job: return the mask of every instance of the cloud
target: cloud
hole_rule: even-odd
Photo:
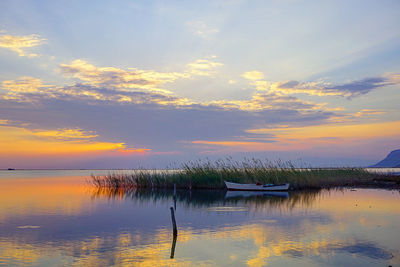
[[[37,136],[40,137],[54,139],[67,141],[65,140],[76,140],[93,139],[97,137],[98,137],[98,135],[92,132],[84,131],[81,129],[57,129],[55,130],[33,130],[32,133]]]
[[[40,101],[41,98],[56,98],[58,93],[60,93],[60,89],[52,85],[48,85],[44,84],[42,80],[37,78],[25,76],[15,80],[7,80],[2,82],[0,89],[7,91],[5,94],[0,94],[0,99],[16,101],[21,102],[31,102]]]
[[[318,109],[323,110],[325,105],[324,103],[314,103],[307,101],[303,101],[298,98],[290,96],[282,96],[274,93],[262,92],[257,92],[248,100],[230,100],[210,101],[209,104],[229,109],[238,109],[248,111],[255,111],[270,110],[281,109],[302,111],[311,110],[316,110]]]
[[[56,132],[46,138],[51,139],[58,135],[67,135],[62,129],[90,129],[90,131],[82,131],[82,134],[77,133],[77,139],[82,136],[98,135],[95,139],[105,142],[125,143],[125,149],[133,148],[152,148],[151,153],[177,151],[192,151],[197,153],[199,149],[181,142],[187,140],[225,140],[245,134],[245,130],[268,124],[285,123],[289,125],[296,123],[321,123],[333,116],[332,112],[315,109],[315,106],[302,103],[295,98],[286,96],[282,97],[270,95],[258,96],[259,99],[249,100],[245,103],[238,101],[221,103],[207,102],[203,103],[199,102],[184,106],[175,104],[179,99],[163,99],[160,105],[160,100],[154,97],[163,97],[149,92],[121,92],[125,96],[130,97],[133,101],[123,102],[112,100],[113,90],[77,84],[60,88],[49,87],[41,93],[31,94],[24,94],[23,98],[36,99],[30,102],[20,102],[12,99],[0,100],[0,111],[3,119],[26,122],[31,123],[30,128],[35,129],[49,129]],[[82,95],[87,91],[94,93],[89,95]],[[51,91],[50,98],[47,90]],[[254,107],[252,101],[257,102]],[[96,97],[98,93],[102,98]],[[245,136],[253,136],[252,133]]]
[[[348,144],[349,138],[338,135],[325,135],[313,136],[313,132],[319,132],[326,125],[335,120],[354,121],[361,117],[378,115],[384,111],[364,109],[352,114],[340,110],[327,108],[326,104],[302,100],[297,97],[270,90],[270,83],[264,80],[261,75],[248,75],[257,88],[247,99],[215,100],[201,101],[182,97],[162,88],[164,84],[188,77],[194,77],[192,70],[212,71],[220,65],[211,59],[201,61],[197,61],[182,72],[162,72],[104,67],[99,67],[81,60],[62,65],[62,72],[72,76],[79,81],[63,85],[52,85],[35,77],[22,77],[16,80],[9,80],[1,82],[1,89],[6,92],[0,95],[0,109],[1,119],[8,122],[19,121],[30,125],[21,127],[30,131],[27,139],[39,139],[47,144],[58,146],[58,142],[79,143],[81,151],[96,151],[104,156],[140,154],[153,155],[172,154],[176,157],[176,151],[183,152],[180,156],[184,158],[187,153],[214,153],[284,151],[298,150],[340,144]],[[281,88],[300,86],[299,82],[282,83]],[[285,125],[286,132],[279,131],[277,125]],[[94,142],[99,144],[98,150],[95,150]],[[299,130],[298,125],[307,126]],[[303,135],[310,138],[302,139]]]
[[[365,94],[373,90],[373,89],[396,84],[384,77],[370,77],[372,78],[367,78],[360,80],[347,83],[341,85],[337,85],[327,86],[322,90],[327,91],[334,91],[342,93],[345,96],[349,97],[353,97]]]
[[[228,84],[235,84],[238,82],[236,80],[230,79],[228,82]]]
[[[377,109],[361,109],[361,110],[354,113],[347,113],[341,114],[338,116],[332,116],[329,120],[330,122],[335,123],[349,123],[358,121],[358,120],[367,118],[371,120],[376,120],[379,115],[382,115],[387,113],[386,111]]]
[[[206,76],[210,76],[214,74],[215,74],[217,68],[223,66],[223,63],[205,59],[200,59],[192,63],[187,64],[187,65],[189,69],[189,73],[193,75]]]
[[[21,155],[20,156],[66,155],[77,154],[94,154],[111,152],[117,155],[130,154],[134,153],[141,154],[149,152],[152,149],[127,147],[125,143],[121,142],[106,142],[97,140],[98,135],[90,131],[86,131],[77,128],[73,129],[51,129],[47,130],[41,129],[30,129],[23,126],[16,126],[0,125],[0,144],[2,148],[0,156],[8,155],[9,157]]]
[[[193,21],[187,22],[187,24],[190,28],[193,33],[194,34],[202,38],[204,38],[206,39],[210,37],[219,33],[219,30],[216,28],[211,27],[207,25],[204,21],[198,20],[197,21]]]
[[[34,57],[38,56],[36,55],[38,54],[31,53],[27,53],[26,49],[38,46],[42,44],[47,40],[45,39],[40,37],[40,35],[34,34],[31,35],[20,36],[12,35],[4,35],[0,36],[0,47],[2,47],[18,53],[19,56]]]
[[[325,110],[325,103],[313,103],[309,101],[304,101],[292,96],[279,95],[275,93],[265,92],[255,92],[249,99],[239,100],[197,101],[191,99],[178,96],[167,90],[159,89],[127,88],[123,87],[124,85],[129,86],[134,86],[130,83],[120,82],[118,75],[111,75],[107,70],[106,74],[92,65],[87,66],[83,69],[93,69],[83,71],[78,68],[75,74],[82,79],[88,82],[87,84],[78,84],[62,86],[47,85],[39,79],[31,77],[22,77],[17,80],[11,80],[3,81],[1,89],[7,91],[5,95],[0,95],[0,98],[7,100],[15,100],[21,102],[32,102],[39,101],[43,98],[66,99],[78,99],[95,102],[100,101],[112,102],[130,104],[153,104],[161,106],[167,106],[183,108],[211,108],[234,109],[252,112],[273,109],[285,109],[302,111],[313,110]],[[201,64],[202,68],[207,71],[214,65],[205,63],[206,68]],[[70,67],[66,67],[71,71]]]
[[[3,81],[0,87],[8,93],[0,95],[0,99],[13,100],[20,102],[39,102],[44,99],[61,99],[94,101],[139,104],[152,104],[178,106],[188,106],[194,103],[188,99],[175,96],[170,92],[165,92],[162,90],[155,90],[143,91],[139,89],[133,90],[122,90],[116,91],[113,89],[108,89],[86,84],[78,84],[62,86],[49,85],[45,85],[42,80],[31,77],[21,77],[20,79]]]
[[[264,79],[264,74],[262,72],[258,71],[254,70],[256,71],[251,71],[243,73],[241,76],[246,79],[253,81],[256,80],[260,80]]]
[[[285,81],[273,82],[264,80],[264,76],[262,72],[258,71],[250,71],[242,74],[241,76],[246,79],[250,80],[250,84],[254,86],[259,91],[266,91],[278,94],[290,95],[295,94],[303,94],[317,96],[341,96],[351,98],[366,94],[375,89],[393,85],[400,84],[400,73],[389,73],[376,77],[368,77],[363,79],[340,84],[335,84],[321,80],[318,81],[302,82],[292,80],[290,81]]]
[[[40,79],[26,76],[22,77],[17,80],[7,80],[2,82],[2,87],[3,89],[16,94],[32,93],[36,93],[41,91],[41,89],[46,87],[42,82]]]
[[[164,95],[174,95],[171,91],[161,88],[165,83],[172,83],[179,79],[186,79],[195,76],[210,76],[215,74],[218,67],[223,66],[223,64],[212,59],[213,57],[210,59],[199,59],[194,62],[187,64],[187,69],[182,72],[159,72],[152,70],[142,70],[134,68],[127,69],[123,69],[112,67],[98,67],[81,59],[75,60],[68,64],[61,64],[60,68],[63,74],[79,79],[82,82],[94,87],[101,87],[109,89],[115,89],[127,91],[133,91],[138,90],[155,92]]]
[[[219,152],[224,151],[227,153],[231,152],[248,151],[297,151],[302,150],[304,151],[312,149],[317,150],[332,149],[333,146],[343,152],[347,149],[351,149],[352,147],[363,146],[367,143],[383,138],[392,139],[396,139],[400,138],[400,121],[394,121],[390,122],[383,122],[359,124],[323,124],[298,127],[283,126],[275,128],[271,128],[249,129],[245,131],[253,135],[254,140],[265,138],[265,141],[248,141],[248,138],[241,137],[228,140],[195,140],[190,142],[194,145],[203,145],[203,148],[210,152],[217,151]],[[260,138],[255,138],[256,134]],[[221,147],[226,148],[221,151]]]
[[[247,99],[234,100],[200,101],[181,97],[161,88],[163,84],[204,72],[212,72],[222,64],[210,59],[197,61],[188,65],[188,70],[180,73],[163,73],[133,69],[128,70],[106,67],[97,67],[82,60],[77,60],[61,66],[62,72],[78,79],[79,83],[61,86],[51,85],[37,78],[25,77],[15,80],[2,81],[2,88],[7,93],[0,95],[6,120],[17,120],[35,123],[29,128],[42,129],[50,128],[54,130],[36,130],[32,135],[43,138],[74,140],[90,140],[99,138],[103,141],[114,140],[123,140],[124,147],[118,150],[145,152],[149,146],[158,148],[150,153],[190,150],[194,149],[181,142],[187,140],[211,140],[211,138],[223,139],[241,136],[248,142],[255,141],[251,133],[244,133],[248,129],[267,124],[286,123],[291,126],[295,123],[309,124],[324,122],[337,115],[326,109],[325,104],[303,101],[296,97],[277,94],[273,92],[257,91]],[[264,145],[247,143],[251,147],[271,148],[271,144]],[[31,110],[28,120],[22,110]],[[241,140],[229,140],[229,142],[244,142]],[[89,131],[78,130],[84,128],[93,129]],[[252,81],[262,83],[262,79]]]
[[[370,109],[363,109],[353,114],[351,114],[355,117],[361,117],[372,116],[386,114],[386,112],[382,110]]]
[[[308,147],[327,144],[332,145],[352,145],[352,143],[358,143],[363,140],[370,140],[382,138],[396,138],[400,137],[400,121],[391,121],[391,122],[359,123],[345,124],[347,123],[337,124],[312,125],[303,127],[283,127],[275,128],[253,129],[245,130],[249,133],[262,135],[267,134],[269,138],[271,134],[274,135],[273,140],[281,144],[290,144],[294,147],[306,145]]]
[[[270,88],[268,88],[272,91],[279,92],[285,94],[303,94],[321,96],[343,96],[349,98],[351,98],[366,94],[373,90],[387,86],[395,85],[400,84],[399,79],[399,74],[395,73],[396,74],[385,74],[381,76],[375,77],[368,77],[363,79],[341,84],[334,84],[322,81],[312,82],[302,82],[294,81],[280,82],[272,83]]]
[[[173,82],[178,79],[188,77],[188,75],[184,73],[172,72],[158,72],[151,70],[145,70],[131,69],[127,70],[111,67],[97,67],[83,60],[79,59],[73,61],[69,64],[61,64],[60,67],[63,73],[95,86],[99,86],[115,88],[127,88],[142,89],[160,91],[164,93],[170,93],[169,91],[158,88],[160,85]]]

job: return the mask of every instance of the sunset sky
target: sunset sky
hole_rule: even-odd
[[[201,158],[250,157],[300,161],[315,166],[366,166],[377,162],[392,150],[400,148],[400,4],[399,0],[361,1],[298,1],[294,0],[274,1],[137,1],[131,0],[55,1],[1,0],[0,6],[0,168],[162,168],[170,164]]]

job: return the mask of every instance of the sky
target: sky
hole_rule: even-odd
[[[55,1],[1,0],[0,9],[0,168],[156,168],[175,167],[183,162],[207,158],[211,160],[230,157],[236,160],[251,158],[291,161],[303,166],[368,166],[382,159],[392,150],[400,148],[400,3],[396,0],[363,1],[300,1],[294,0],[272,1],[219,0],[209,1],[144,1],[122,0]]]

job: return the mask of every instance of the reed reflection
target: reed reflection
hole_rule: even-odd
[[[177,190],[175,195],[173,190],[149,190],[133,189],[129,190],[120,188],[116,189],[106,188],[97,188],[92,190],[92,198],[124,199],[128,199],[136,203],[153,202],[158,202],[171,203],[178,202],[180,206],[187,207],[205,208],[218,205],[224,206],[227,205],[245,205],[257,209],[271,209],[283,211],[289,211],[299,205],[304,208],[311,207],[318,198],[325,190],[319,190],[288,192],[249,192],[217,190]]]

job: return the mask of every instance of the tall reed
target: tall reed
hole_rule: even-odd
[[[268,160],[262,161],[258,159],[245,159],[242,161],[236,161],[229,158],[222,160],[218,160],[213,162],[209,160],[203,161],[201,160],[188,162],[183,164],[180,169],[174,170],[155,171],[145,170],[138,170],[131,173],[113,173],[103,176],[91,176],[91,183],[100,188],[104,187],[117,189],[120,188],[171,188],[176,184],[177,188],[186,189],[221,189],[225,188],[224,181],[228,181],[240,183],[261,183],[265,184],[270,183],[275,184],[286,183],[290,183],[292,189],[319,188],[327,188],[344,186],[365,185],[373,183],[375,179],[383,178],[384,176],[371,173],[361,168],[296,168],[292,162],[279,160],[274,162]]]

